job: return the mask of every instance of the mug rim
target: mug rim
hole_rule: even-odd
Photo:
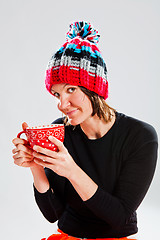
[[[60,126],[64,126],[64,124],[45,124],[47,125],[43,124],[45,125],[31,126],[29,126],[25,129],[30,130],[36,129],[34,130],[43,129],[47,129],[56,127]]]

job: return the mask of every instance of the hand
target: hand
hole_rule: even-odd
[[[33,155],[33,151],[30,147],[29,149],[29,143],[25,139],[17,138],[16,138],[12,140],[12,141],[16,148],[13,149],[12,152],[14,155],[13,154],[14,163],[19,166],[26,167],[34,167],[39,166],[32,160],[34,159]],[[27,123],[24,122],[22,125],[23,130],[24,130],[28,127]]]
[[[49,136],[49,140],[57,146],[59,151],[57,152],[43,148],[39,146],[34,146],[33,149],[37,152],[33,152],[33,156],[35,157],[34,162],[44,167],[46,167],[52,170],[59,175],[65,177],[69,179],[70,175],[75,167],[77,166],[73,159],[64,145],[61,141],[52,136]]]

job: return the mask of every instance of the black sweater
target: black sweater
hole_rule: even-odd
[[[78,124],[74,130],[73,126],[66,126],[64,144],[75,161],[91,178],[99,186],[96,192],[88,201],[83,201],[71,184],[68,179],[59,176],[51,170],[46,168],[45,171],[50,184],[50,189],[45,193],[39,193],[34,186],[35,199],[41,211],[47,220],[51,222],[58,221],[58,227],[64,232],[72,236],[83,238],[116,238],[125,237],[138,232],[137,223],[136,210],[143,199],[151,183],[154,174],[157,158],[158,139],[155,129],[149,124],[123,114],[116,112],[116,121],[110,130],[101,138],[92,140],[87,137]],[[63,123],[63,118],[55,120],[54,123]]]

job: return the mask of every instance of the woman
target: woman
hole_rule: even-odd
[[[54,234],[47,239],[55,239],[75,237],[80,238],[104,238],[109,239],[134,238],[134,234],[138,232],[137,223],[136,210],[144,198],[151,183],[154,173],[156,164],[158,143],[156,131],[151,125],[118,112],[114,109],[108,106],[105,101],[108,96],[108,86],[106,65],[98,48],[96,45],[99,39],[98,33],[89,23],[83,22],[76,22],[70,25],[70,29],[67,35],[67,40],[59,50],[54,54],[49,63],[47,68],[45,81],[47,89],[52,95],[58,99],[58,108],[65,116],[54,121],[53,123],[65,123],[65,138],[63,143],[51,136],[48,139],[58,146],[59,151],[57,152],[45,149],[39,146],[34,146],[33,150],[28,149],[26,140],[17,138],[12,141],[16,147],[13,151],[15,164],[25,167],[30,167],[34,180],[34,187],[35,199],[42,213],[47,220],[51,222],[58,221],[58,230],[60,234]],[[27,128],[27,124],[23,123],[23,129]]]

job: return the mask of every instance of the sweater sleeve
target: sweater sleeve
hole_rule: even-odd
[[[59,219],[63,212],[65,207],[64,194],[64,190],[65,182],[64,178],[60,177],[51,170],[47,168],[45,168],[45,173],[48,179],[50,186],[49,190],[47,192],[43,193],[38,192],[38,191],[33,184],[35,200],[39,208],[43,215],[48,221],[53,223]],[[63,123],[63,119],[61,118],[59,118],[55,120],[51,123],[54,124]]]
[[[51,170],[47,168],[45,168],[45,172],[50,184],[50,186],[49,190],[44,193],[40,193],[34,186],[34,194],[36,202],[39,208],[43,215],[48,221],[53,223],[54,222],[58,220],[64,211],[65,207],[64,193],[65,179],[57,175]]]
[[[84,201],[87,207],[96,215],[101,219],[105,220],[109,224],[116,229],[120,228],[129,221],[133,213],[138,207],[142,201],[145,196],[150,185],[155,171],[157,156],[158,141],[156,132],[154,128],[148,124],[146,124],[145,127],[142,127],[136,131],[133,129],[134,134],[126,141],[127,143],[124,148],[124,153],[123,161],[120,174],[116,184],[115,190],[113,196],[99,187],[96,192],[91,198],[86,201]]]

